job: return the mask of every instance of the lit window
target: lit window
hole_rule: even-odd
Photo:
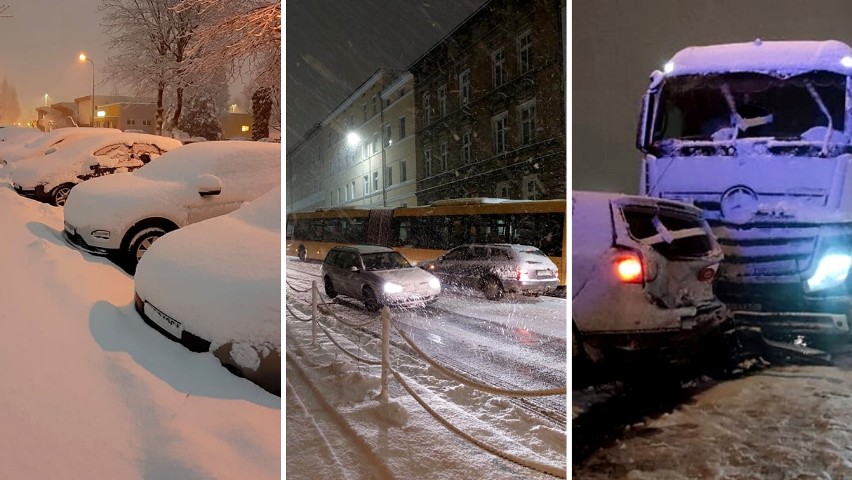
[[[241,127],[241,131],[244,132],[249,132],[250,130],[250,126],[246,125],[242,125]]]
[[[102,118],[106,116],[106,112],[102,110],[98,110],[96,114],[96,115],[98,118]]]

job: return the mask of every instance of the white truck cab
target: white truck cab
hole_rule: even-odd
[[[660,71],[653,71],[644,99],[637,134],[637,147],[644,153],[640,192],[646,195],[691,203],[701,209],[723,249],[724,260],[717,274],[715,290],[737,320],[788,336],[808,335],[846,338],[852,311],[852,280],[848,275],[852,262],[852,55],[852,47],[837,41],[757,41],[746,43],[684,48]]]

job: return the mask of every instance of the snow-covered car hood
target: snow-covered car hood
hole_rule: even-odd
[[[280,186],[230,214],[194,224],[168,234],[158,240],[139,262],[135,277],[135,289],[140,296],[161,311],[183,323],[185,330],[211,341],[211,352],[218,346],[229,342],[280,351],[281,324],[280,295],[281,279]]]
[[[143,217],[163,217],[173,221],[180,226],[186,223],[186,211],[175,207],[186,204],[199,195],[194,186],[179,182],[154,181],[131,173],[123,175],[113,175],[95,178],[77,185],[71,192],[66,203],[64,211],[65,221],[79,227],[85,226],[123,231]]]
[[[378,270],[366,272],[385,282],[391,282],[396,283],[404,287],[414,287],[427,282],[432,278],[436,278],[430,273],[418,267],[403,268],[386,270]]]

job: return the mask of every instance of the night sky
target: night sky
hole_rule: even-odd
[[[354,2],[339,0],[303,1],[285,1],[286,14],[285,36],[286,76],[286,149],[291,148],[312,125],[322,120],[380,67],[405,68],[453,29],[482,4],[484,0],[442,0],[431,2],[384,0],[361,0]]]
[[[852,1],[846,0],[724,0],[702,1],[667,0],[574,0],[572,15],[572,74],[573,78],[572,147],[572,181],[574,189],[613,191],[637,193],[641,155],[635,147],[635,133],[641,98],[647,85],[649,72],[662,66],[679,49],[692,45],[746,42],[759,38],[766,40],[839,40],[852,45]]]

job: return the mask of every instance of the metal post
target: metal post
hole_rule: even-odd
[[[316,346],[317,329],[318,315],[318,292],[316,280],[314,280],[311,287],[312,297],[312,343],[311,341],[312,346]]]
[[[379,397],[381,402],[386,402],[388,397],[388,373],[390,368],[389,361],[389,338],[390,316],[390,311],[388,306],[384,306],[381,313],[382,319],[382,361],[381,384],[381,389]]]

